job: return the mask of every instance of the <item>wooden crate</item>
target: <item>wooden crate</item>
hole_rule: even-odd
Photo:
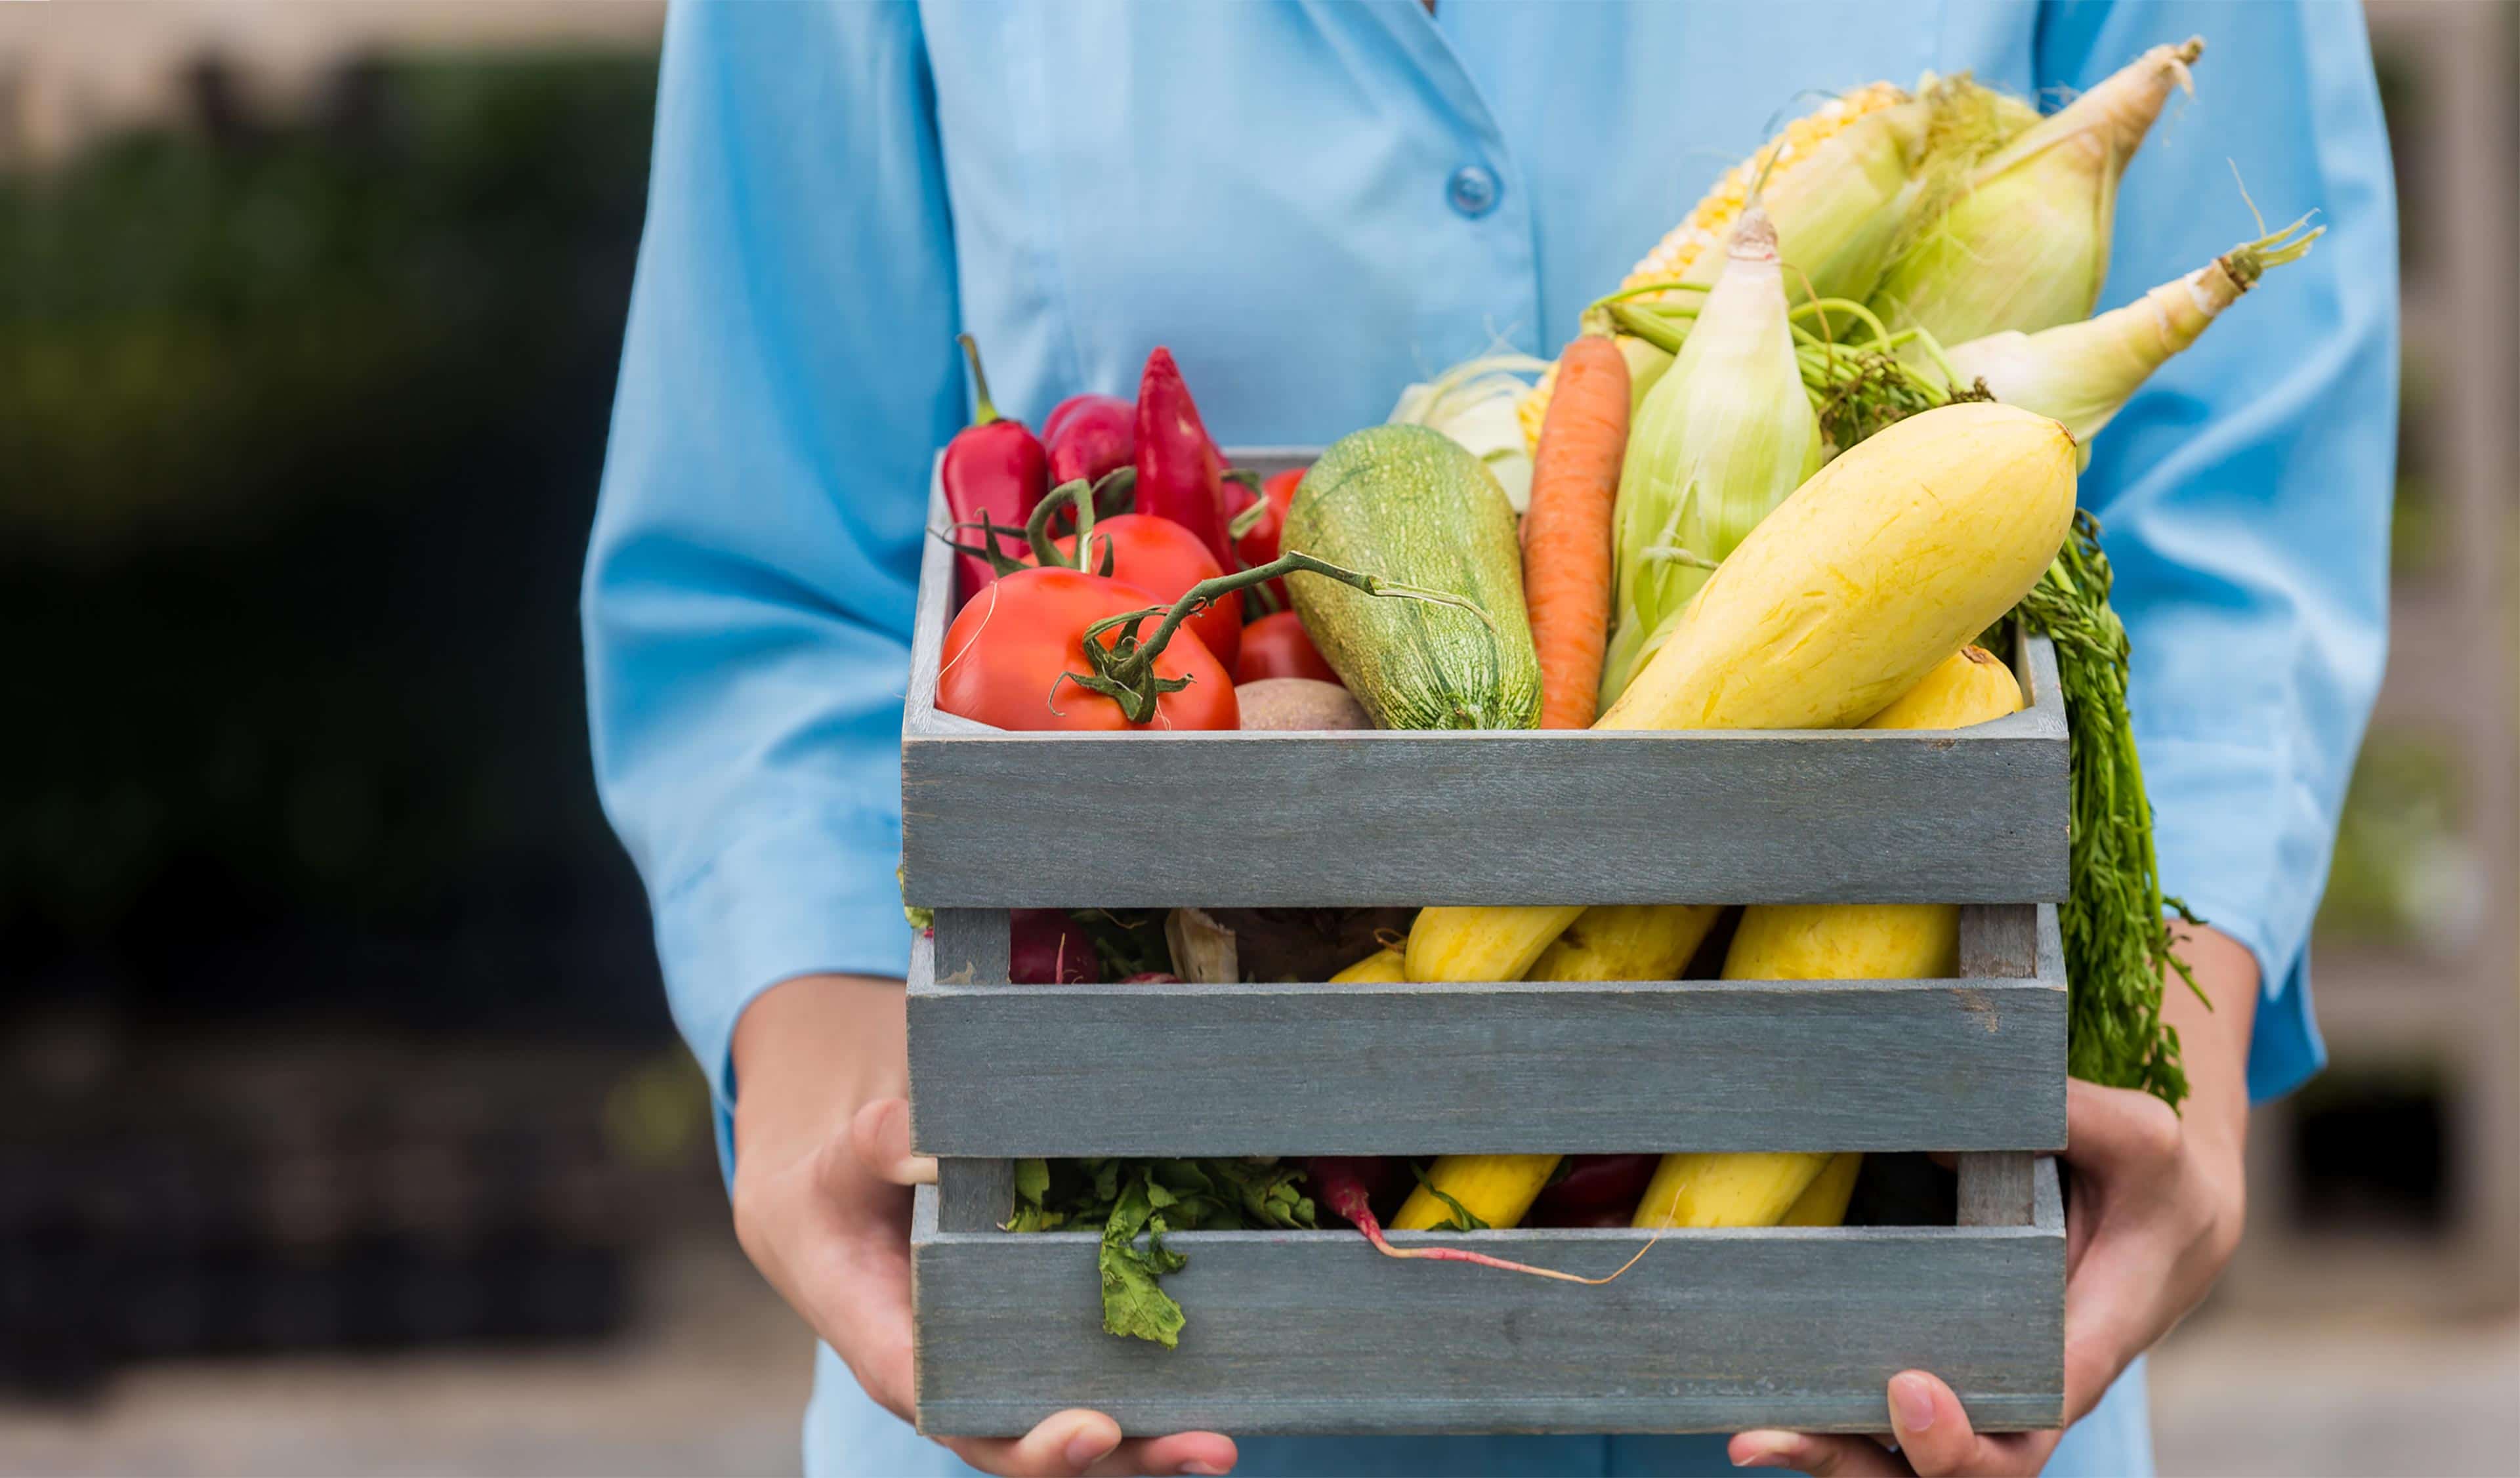
[[[1062,1407],[1096,1407],[1139,1432],[1209,1427],[1239,1433],[1727,1431],[1754,1425],[1877,1431],[1888,1375],[1917,1366],[1949,1378],[1982,1431],[2049,1427],[2061,1420],[2064,1231],[2050,1151],[2064,1144],[2065,988],[2053,907],[2066,888],[2066,737],[2052,651],[2028,641],[2013,654],[2032,706],[2002,721],[1955,733],[1134,735],[1011,734],[937,712],[932,694],[954,570],[933,540],[924,560],[904,732],[904,896],[938,913],[914,954],[908,997],[913,1140],[943,1172],[916,1200],[912,1239],[921,1426],[939,1435],[1012,1435]],[[1166,1282],[1190,1317],[1173,1352],[1102,1332],[1093,1232],[1009,1234],[1013,1156],[1682,1150],[1958,1151],[1957,1226],[1671,1231],[1617,1283],[1590,1288],[1376,1256],[1351,1230],[1180,1233],[1189,1268]],[[1962,979],[1878,981],[1009,986],[1008,907],[1330,906],[1590,902],[1962,902]],[[1599,1275],[1627,1260],[1646,1232],[1514,1230],[1454,1236],[1508,1257]]]

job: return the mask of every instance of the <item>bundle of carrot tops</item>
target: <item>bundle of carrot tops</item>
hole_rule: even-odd
[[[2321,233],[2303,221],[2265,235],[2097,317],[2119,176],[2203,50],[2197,39],[2155,49],[2051,114],[1961,76],[1857,88],[1801,118],[1734,168],[1600,300],[1554,362],[1482,358],[1403,393],[1392,421],[1343,437],[1307,470],[1263,480],[1226,468],[1166,350],[1151,355],[1135,403],[1082,395],[1052,414],[1047,448],[988,411],[947,450],[943,473],[967,584],[943,648],[938,707],[1009,729],[1962,729],[2024,706],[2003,644],[2016,628],[2053,640],[2071,731],[2071,896],[2062,907],[2073,1075],[2180,1101],[2186,1086],[2161,999],[2179,962],[2127,707],[2128,648],[2094,523],[2074,499],[2092,440],[2158,368]],[[1909,978],[1958,974],[1956,907],[1669,905],[1328,912],[1018,913],[1014,979],[1574,980]],[[1680,1153],[1657,1156],[1440,1155],[1427,1162],[1100,1161],[1023,1164],[1015,1229],[1102,1225],[1106,1327],[1172,1344],[1182,1318],[1154,1281],[1178,1263],[1162,1236],[1192,1226],[1307,1226],[1325,1204],[1394,1254],[1490,1260],[1456,1248],[1391,1248],[1372,1203],[1384,1196],[1394,1228],[1833,1225],[1845,1216],[1861,1155]]]

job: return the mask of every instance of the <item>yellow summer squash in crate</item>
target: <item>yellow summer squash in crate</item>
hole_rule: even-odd
[[[1400,951],[1386,947],[1342,969],[1330,977],[1330,983],[1398,983],[1407,979]]]
[[[1853,727],[1882,709],[2020,601],[2057,554],[2073,515],[2076,447],[2058,424],[2013,407],[1973,401],[1935,409],[1902,420],[1829,463],[1769,515],[1701,589],[1686,616],[1596,730],[1808,729]],[[1518,979],[1582,910],[1559,906],[1425,909],[1412,928],[1406,960],[1412,980]]]
[[[1543,952],[1522,978],[1563,981],[1662,980],[1677,978],[1723,910],[1712,906],[1598,906],[1583,910]],[[1440,1157],[1427,1174],[1427,1182],[1491,1228],[1516,1226],[1557,1166],[1558,1155],[1449,1155]],[[1397,1230],[1429,1230],[1446,1224],[1455,1214],[1444,1199],[1419,1187],[1392,1222]]]
[[[1958,972],[1958,909],[1950,905],[1758,905],[1745,910],[1727,955],[1723,975],[1727,980],[1821,980],[1948,978]],[[1665,1155],[1639,1205],[1634,1226],[1714,1227],[1777,1225],[1831,1166],[1827,1153],[1684,1153]],[[1864,726],[1871,729],[1943,730],[1970,727],[2016,711],[2023,705],[2018,681],[2007,666],[1981,649],[1969,646],[1937,665],[1924,679]]]
[[[1820,1174],[1784,1213],[1778,1225],[1790,1227],[1834,1227],[1842,1225],[1864,1158],[1861,1153],[1844,1152],[1832,1155]]]

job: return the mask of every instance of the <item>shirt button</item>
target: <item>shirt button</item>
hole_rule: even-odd
[[[1477,165],[1467,165],[1458,169],[1450,176],[1447,186],[1447,199],[1453,208],[1464,217],[1475,218],[1488,214],[1497,204],[1501,192],[1497,176],[1487,168]]]

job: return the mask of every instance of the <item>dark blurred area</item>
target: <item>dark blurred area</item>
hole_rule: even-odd
[[[182,67],[170,118],[99,135],[64,158],[0,175],[0,615],[22,700],[0,732],[0,953],[9,980],[0,1045],[0,1383],[76,1393],[127,1361],[174,1354],[587,1337],[618,1326],[645,1182],[708,1182],[702,1090],[672,1045],[637,880],[598,811],[588,771],[575,600],[643,208],[654,59],[635,52],[482,59],[363,58],[335,67],[301,107],[268,111],[215,55]]]

